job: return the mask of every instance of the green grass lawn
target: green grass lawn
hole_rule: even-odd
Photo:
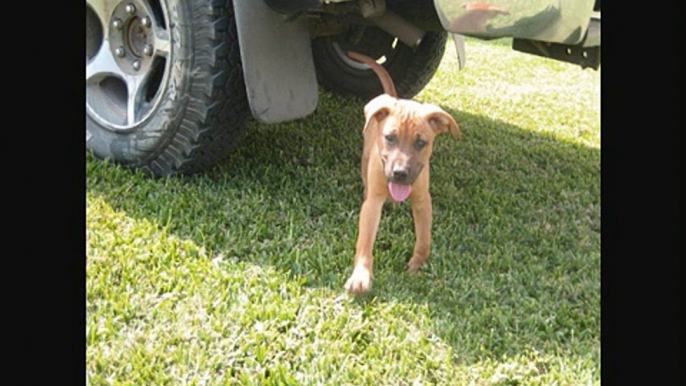
[[[358,299],[346,295],[342,287],[352,269],[362,188],[359,166],[362,145],[363,101],[322,92],[316,114],[299,121],[276,125],[249,124],[241,144],[217,167],[203,175],[154,180],[87,156],[87,376],[89,385],[579,385],[600,384],[600,73],[513,51],[501,41],[487,42],[467,40],[467,67],[459,72],[452,40],[437,74],[416,100],[438,104],[455,117],[463,133],[462,142],[445,135],[437,138],[432,159],[433,251],[420,275],[411,277],[404,271],[415,241],[409,203],[385,205],[375,249],[375,278],[372,294]]]

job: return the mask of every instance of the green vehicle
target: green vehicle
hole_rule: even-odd
[[[266,124],[299,119],[311,114],[317,106],[319,86],[334,92],[368,98],[383,93],[375,74],[366,66],[349,59],[344,53],[351,50],[373,57],[387,69],[394,80],[400,97],[411,98],[423,89],[437,70],[444,52],[448,34],[452,33],[461,69],[466,63],[463,36],[485,39],[511,37],[515,50],[578,64],[582,68],[598,69],[600,62],[600,0],[493,0],[488,3],[450,0],[86,0],[86,148],[99,158],[106,159],[159,176],[197,173],[212,167],[239,142],[249,115]]]

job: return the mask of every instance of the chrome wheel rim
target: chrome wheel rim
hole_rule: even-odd
[[[165,2],[158,0],[86,0],[86,107],[88,116],[107,129],[114,131],[124,131],[137,126],[151,117],[159,105],[166,89],[170,68],[172,46],[169,30],[169,18]]]

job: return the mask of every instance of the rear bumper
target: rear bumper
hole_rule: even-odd
[[[450,32],[484,39],[509,37],[555,43],[573,45],[581,43],[584,39],[590,23],[595,0],[533,0],[529,1],[507,0],[491,0],[487,3],[464,0],[433,0],[443,28]]]
[[[577,64],[584,68],[591,68],[597,70],[600,65],[600,12],[594,12],[584,37],[581,42],[574,44],[567,44],[519,38],[514,38],[512,48],[515,50],[562,61]]]

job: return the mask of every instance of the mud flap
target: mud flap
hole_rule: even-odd
[[[318,88],[312,56],[307,20],[303,18],[288,20],[268,7],[263,0],[255,1],[233,1],[245,82],[248,97],[252,114],[259,121],[265,123],[277,123],[302,118],[314,112],[318,101]]]

